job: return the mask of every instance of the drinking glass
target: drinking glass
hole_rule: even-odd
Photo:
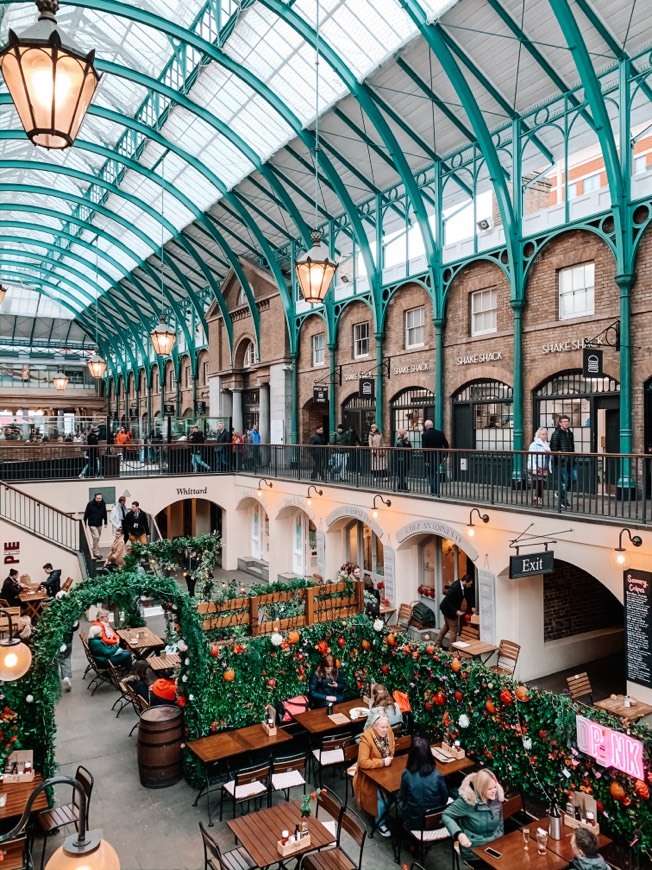
[[[538,854],[545,855],[547,850],[547,845],[548,833],[539,831],[536,838],[537,840],[537,846]]]
[[[528,828],[522,828],[522,836],[524,844],[524,849],[527,850],[529,849],[530,829]]]

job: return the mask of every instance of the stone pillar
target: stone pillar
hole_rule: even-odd
[[[28,408],[22,408],[22,434],[23,440],[28,440],[29,436],[29,425],[30,421],[29,410]]]
[[[259,386],[259,428],[262,443],[268,444],[270,439],[270,401],[269,384],[266,383]]]
[[[243,432],[243,419],[242,396],[242,388],[232,388],[232,427],[234,431]]]

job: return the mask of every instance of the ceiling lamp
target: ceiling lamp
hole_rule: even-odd
[[[7,292],[6,288],[1,285],[0,286],[0,304],[2,304]]]
[[[157,355],[162,356],[166,356],[170,354],[176,341],[176,331],[166,322],[165,315],[161,314],[158,325],[153,329],[150,335],[154,349]]]
[[[315,54],[315,154],[314,158],[315,174],[314,223],[315,229],[312,233],[312,246],[309,251],[295,261],[295,273],[304,301],[313,304],[322,303],[325,298],[334,277],[338,264],[330,258],[330,253],[327,247],[322,241],[321,233],[317,229],[317,212],[319,192],[319,29],[320,22],[319,15],[319,0],[316,2]]]
[[[36,4],[39,11],[39,21],[20,36],[9,30],[8,43],[0,52],[0,69],[28,138],[36,145],[50,149],[63,149],[71,146],[74,142],[100,79],[94,67],[95,50],[86,54],[57,29],[55,16],[59,8],[58,0],[37,0]]]
[[[60,367],[57,374],[53,379],[53,385],[57,391],[64,391],[67,386],[69,381],[65,374]]]
[[[107,367],[106,363],[98,353],[94,353],[87,361],[87,367],[91,376],[95,379],[99,379],[103,378]]]
[[[13,636],[13,627],[11,614],[8,610],[0,609],[0,614],[6,617],[8,621],[8,627],[7,638],[0,642],[0,681],[7,682],[19,679],[25,675],[31,666],[32,656],[30,649],[20,639]]]

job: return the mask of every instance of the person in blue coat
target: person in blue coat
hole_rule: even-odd
[[[309,696],[314,708],[326,707],[331,703],[341,703],[345,697],[345,686],[332,655],[326,655],[322,659],[312,675],[310,681]]]
[[[443,810],[447,804],[448,792],[444,777],[437,769],[427,739],[421,736],[414,736],[409,753],[406,768],[402,773],[399,797],[403,810],[402,814],[404,826],[409,830],[418,831],[422,829],[426,812]]]

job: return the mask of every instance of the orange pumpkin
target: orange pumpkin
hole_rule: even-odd
[[[390,633],[387,637],[387,644],[393,647],[397,646],[397,640],[395,635]]]
[[[434,645],[431,644],[426,647],[426,653],[431,656],[435,654],[436,648]]]
[[[451,665],[451,670],[456,673],[460,671],[462,667],[462,662],[456,657],[452,660]]]
[[[293,630],[288,633],[288,640],[290,644],[294,644],[298,643],[300,639],[300,634],[295,630]]]
[[[519,685],[516,690],[515,694],[517,699],[522,702],[526,702],[530,700],[529,692],[527,686],[523,685]]]
[[[491,714],[495,714],[496,712],[496,707],[492,699],[487,699],[485,703],[485,707],[487,711]]]
[[[610,785],[610,793],[613,798],[618,801],[622,801],[625,799],[626,795],[625,789],[619,781],[613,780]]]
[[[236,675],[234,670],[229,668],[229,669],[225,670],[223,675],[223,679],[227,682],[232,682],[235,678]]]
[[[367,651],[371,648],[371,644],[370,643],[367,639],[363,639],[361,642],[362,649],[366,651]]]

